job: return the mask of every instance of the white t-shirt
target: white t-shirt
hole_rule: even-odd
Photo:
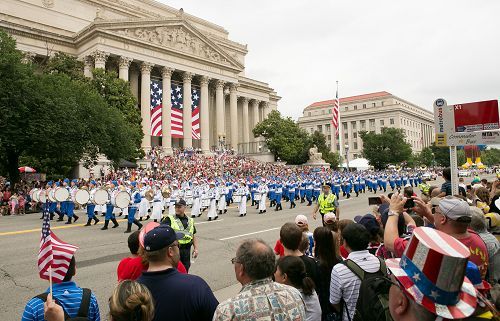
[[[330,304],[339,304],[342,298],[345,302],[350,315],[351,320],[353,319],[360,289],[361,281],[348,267],[340,263],[334,266],[331,273],[330,294]],[[350,259],[366,272],[371,273],[377,272],[380,268],[380,262],[377,257],[369,253],[367,249],[362,251],[356,251],[349,254],[347,259]],[[343,311],[343,320],[348,321],[348,319],[344,306]]]

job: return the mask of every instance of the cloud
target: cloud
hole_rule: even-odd
[[[500,79],[500,20],[497,16],[500,11],[500,1],[490,0],[472,1],[462,0],[418,1],[414,2],[386,0],[373,1],[255,0],[250,1],[196,0],[187,1],[175,0],[160,0],[175,8],[183,7],[184,11],[222,26],[228,31],[230,39],[248,45],[249,52],[246,57],[246,76],[266,82],[283,97],[277,108],[284,114],[296,118],[301,116],[303,108],[315,101],[334,98],[336,79],[340,82],[339,96],[347,96],[385,90],[430,110],[436,97],[445,97],[450,104],[498,98]]]

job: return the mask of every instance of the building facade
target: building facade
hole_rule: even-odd
[[[371,131],[379,134],[382,128],[386,127],[401,128],[405,134],[406,140],[411,146],[414,152],[419,152],[425,147],[430,146],[434,140],[434,118],[432,112],[384,91],[350,97],[340,98],[340,125],[339,129],[340,143],[335,134],[335,129],[332,124],[332,111],[334,100],[321,101],[313,103],[303,109],[303,116],[299,118],[298,123],[300,127],[311,133],[317,130],[326,136],[328,146],[335,152],[339,152],[345,157],[347,149],[350,160],[361,157],[363,145],[359,132],[364,131]]]
[[[74,56],[84,62],[84,75],[92,78],[92,69],[99,68],[116,71],[120,78],[129,82],[141,112],[144,136],[142,147],[146,152],[155,146],[161,145],[165,154],[172,154],[172,147],[199,148],[206,153],[213,147],[223,144],[241,152],[251,153],[258,152],[259,139],[253,137],[252,130],[256,124],[266,118],[269,112],[276,109],[280,97],[267,83],[245,77],[245,57],[247,53],[247,46],[229,39],[227,30],[215,24],[152,0],[2,0],[0,4],[0,27],[16,38],[18,48],[24,52],[26,61],[40,60],[57,52],[63,52]],[[171,128],[171,99],[163,99],[161,136],[152,136],[150,84],[151,80],[162,81],[162,93],[171,93],[171,83],[182,84],[185,107],[191,105],[191,88],[199,89],[199,139],[192,139],[193,122],[190,108],[182,109],[182,138],[173,138]]]

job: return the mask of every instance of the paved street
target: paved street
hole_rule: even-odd
[[[236,248],[241,240],[247,237],[260,237],[273,246],[279,236],[279,229],[284,222],[292,221],[297,214],[307,214],[312,229],[320,225],[321,221],[312,221],[311,214],[312,208],[299,203],[296,209],[288,209],[289,203],[284,203],[282,211],[268,210],[267,214],[257,215],[257,210],[250,208],[246,217],[241,218],[237,216],[237,209],[233,206],[216,221],[210,222],[206,221],[206,211],[203,217],[196,219],[197,234],[200,240],[200,256],[192,266],[191,273],[203,277],[208,283],[219,299],[224,299],[236,293],[240,288],[236,284],[230,259],[234,257]],[[28,299],[46,289],[49,284],[38,277],[36,262],[39,243],[41,222],[39,213],[22,216],[0,217],[0,242],[1,246],[0,257],[0,286],[1,290],[0,311],[0,320],[18,320]],[[78,223],[69,226],[58,222],[52,222],[53,231],[63,240],[80,247],[76,253],[77,262],[77,273],[75,280],[80,286],[91,288],[97,296],[103,317],[107,312],[107,300],[116,281],[116,270],[119,260],[129,255],[126,241],[129,234],[124,234],[126,223],[121,220],[119,228],[100,231],[101,224],[90,227],[83,227],[86,216],[82,214]],[[352,218],[356,215],[370,213],[367,199],[372,193],[353,198],[340,200],[341,218]],[[439,180],[431,184],[440,185],[443,181]]]

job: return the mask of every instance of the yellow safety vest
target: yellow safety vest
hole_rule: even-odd
[[[179,240],[179,244],[182,245],[190,244],[192,241],[194,233],[194,222],[193,218],[188,218],[188,225],[185,229],[181,221],[178,217],[173,215],[169,215],[170,220],[172,229],[176,231],[184,233],[184,235],[183,239]]]
[[[325,198],[324,192],[319,195],[318,201],[319,207],[319,211],[321,214],[325,214],[329,212],[334,212],[336,208],[334,203],[336,198],[335,194],[331,193]]]

